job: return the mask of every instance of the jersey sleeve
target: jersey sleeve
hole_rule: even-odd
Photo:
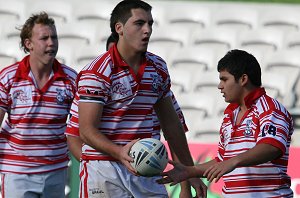
[[[106,103],[108,99],[110,94],[110,82],[109,78],[105,76],[101,76],[91,71],[84,71],[79,74],[78,81],[78,88],[79,102],[91,102],[95,103],[104,104]]]
[[[267,112],[266,112],[261,116],[260,121],[260,130],[257,139],[257,144],[263,143],[270,144],[280,149],[284,155],[291,137],[291,133],[292,125],[292,119],[286,114],[285,113],[278,110],[271,110]]]
[[[78,137],[80,136],[79,132],[79,128],[78,111],[78,99],[79,97],[77,93],[72,103],[70,111],[70,117],[67,123],[67,127],[65,133],[66,135]]]
[[[1,71],[0,76],[0,108],[4,110],[6,112],[7,112],[9,104],[9,95],[8,91],[9,92],[7,87],[3,85],[8,85],[7,80],[8,80],[6,76],[4,76],[4,73],[3,75]]]

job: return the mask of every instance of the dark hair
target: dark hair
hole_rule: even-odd
[[[25,45],[25,40],[31,38],[32,36],[32,30],[35,24],[41,24],[51,26],[55,26],[55,23],[53,19],[51,17],[50,19],[48,15],[46,12],[42,12],[38,14],[32,14],[32,16],[26,20],[25,24],[24,24],[20,30],[21,30],[20,37],[21,38],[20,45],[23,49],[25,53],[29,52],[29,50]]]
[[[253,55],[247,52],[242,50],[235,49],[228,52],[227,53],[223,58],[219,60],[217,68],[218,72],[226,70],[227,71],[234,76],[235,80],[238,81],[240,77],[244,74],[246,74],[249,78],[252,84],[256,86],[260,87],[262,83],[261,80],[261,69],[260,65],[256,59]]]
[[[118,39],[114,37],[113,37],[112,33],[107,39],[106,44],[106,50],[108,50],[108,47],[110,43],[117,43]]]
[[[118,22],[122,22],[120,23],[125,24],[127,21],[132,15],[132,14],[131,10],[134,9],[140,8],[146,11],[151,11],[152,7],[147,3],[143,1],[139,0],[124,0],[119,3],[116,6],[113,10],[111,14],[110,22],[110,26],[112,34],[112,35],[114,38],[118,38],[119,37],[118,34],[115,29],[115,24]]]

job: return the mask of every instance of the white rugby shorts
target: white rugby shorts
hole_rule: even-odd
[[[36,198],[40,197],[47,198],[65,198],[65,189],[67,177],[67,168],[58,170],[44,173],[30,174],[21,174],[7,173],[1,174],[2,184],[1,188],[1,192],[2,198]]]
[[[121,163],[112,161],[107,161],[91,160],[89,161],[82,161],[80,165],[80,184],[79,197],[82,198],[146,198],[168,198],[168,194],[165,186],[155,182],[161,176],[149,177],[136,176],[129,172],[127,168]]]

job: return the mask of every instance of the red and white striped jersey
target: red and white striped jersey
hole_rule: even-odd
[[[62,65],[55,59],[52,72],[50,79],[42,89],[38,89],[35,85],[35,81],[29,65],[29,56],[26,56],[23,60],[5,68],[0,73],[0,108],[7,112],[8,116],[7,119],[3,121],[0,136],[0,172],[28,173],[38,173],[56,170],[67,167],[68,157],[66,139],[64,132],[66,127],[66,122],[76,90],[76,71],[64,65]]]
[[[153,111],[153,106],[159,99],[170,96],[170,79],[165,62],[159,57],[153,54],[146,52],[142,63],[137,74],[135,74],[131,67],[124,62],[120,56],[115,44],[109,51],[99,56],[82,70],[77,77],[78,83],[79,102],[95,102],[103,105],[103,111],[101,120],[99,120],[99,131],[116,144],[123,145],[134,139],[141,138],[153,137],[154,126]],[[82,149],[82,159],[101,160],[115,160],[110,156],[96,151],[88,145],[84,145]]]
[[[240,167],[223,176],[224,183],[223,192],[224,196],[232,198],[268,197],[276,198],[283,197],[293,197],[293,193],[290,188],[291,180],[287,174],[287,170],[289,155],[289,149],[291,140],[291,136],[293,132],[293,121],[290,115],[283,105],[276,100],[266,95],[264,88],[259,88],[248,95],[245,100],[248,109],[239,126],[234,123],[239,110],[239,106],[235,104],[228,105],[224,112],[224,119],[220,131],[220,135],[221,139],[219,143],[218,155],[217,160],[221,161],[229,159],[249,150],[258,144],[264,143],[272,145],[278,148],[282,151],[283,155],[277,159],[263,164],[247,167]]]
[[[65,134],[68,135],[72,136],[79,137],[79,129],[78,110],[78,102],[79,98],[78,94],[76,94],[72,104],[70,112],[71,116],[67,124],[67,128]],[[181,122],[183,127],[186,133],[188,130],[188,128],[186,124],[184,116],[174,95],[172,91],[171,94],[173,105]],[[155,112],[154,110],[153,115],[153,121],[154,123],[153,132],[152,136],[157,139],[160,139],[160,130],[161,130],[159,121]]]

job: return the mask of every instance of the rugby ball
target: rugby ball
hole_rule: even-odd
[[[153,176],[158,175],[162,172],[163,172],[167,165],[168,161],[168,155],[167,150],[164,144],[160,141],[156,139],[152,138],[146,138],[138,141],[132,146],[130,151],[129,154],[134,160],[131,164],[134,169],[136,170],[139,175],[149,177]]]

